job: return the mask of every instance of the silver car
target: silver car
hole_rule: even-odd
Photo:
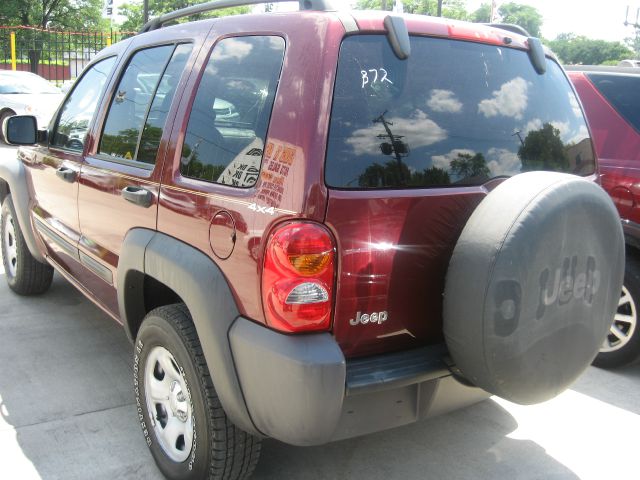
[[[38,128],[45,128],[63,98],[63,94],[59,89],[43,78],[33,73],[18,71],[0,71],[0,127],[6,118],[13,115],[33,115],[37,118]],[[4,141],[3,135],[0,128],[0,141]]]

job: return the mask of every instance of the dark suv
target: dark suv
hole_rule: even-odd
[[[596,183],[597,167],[583,113],[564,72],[538,40],[496,28],[423,17],[333,11],[326,1],[300,1],[302,12],[230,17],[159,28],[182,15],[246,2],[218,2],[169,14],[150,22],[143,33],[104,50],[90,64],[68,94],[47,131],[37,132],[32,117],[9,117],[4,126],[10,143],[34,145],[20,150],[16,161],[0,165],[3,257],[10,287],[20,295],[45,292],[55,268],[123,327],[134,343],[134,393],[143,434],[159,467],[168,478],[244,478],[253,470],[265,435],[295,445],[315,445],[410,423],[485,399],[491,393],[527,405],[559,394],[590,364],[608,330],[619,299],[624,267],[624,235],[612,201]]]
[[[568,73],[581,99],[593,136],[593,143],[599,159],[602,185],[612,198],[619,212],[623,225],[627,247],[625,279],[620,302],[609,333],[593,364],[603,367],[618,367],[632,362],[640,356],[640,326],[638,322],[638,309],[640,305],[640,202],[640,112],[640,69],[632,68],[597,66],[568,67]]]

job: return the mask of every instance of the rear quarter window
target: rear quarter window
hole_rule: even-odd
[[[180,172],[184,177],[241,188],[251,188],[257,181],[260,169],[269,122],[284,58],[285,43],[283,38],[276,36],[247,36],[222,39],[213,49],[197,90],[191,111],[181,155]]]
[[[342,43],[332,108],[325,174],[326,184],[338,188],[393,188],[479,185],[493,178],[534,170],[551,170],[585,175],[595,172],[595,163],[588,131],[581,109],[568,81],[558,65],[549,59],[546,75],[537,75],[526,52],[476,43],[423,37],[411,37],[411,56],[405,62],[394,56],[385,37],[376,35],[347,37]]]

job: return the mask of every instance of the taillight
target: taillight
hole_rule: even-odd
[[[279,227],[271,234],[266,247],[264,268],[262,276],[262,300],[267,322],[271,327],[284,332],[297,332],[326,330],[330,327],[332,306],[333,302],[335,250],[333,239],[327,229],[319,224],[308,222],[294,222]]]

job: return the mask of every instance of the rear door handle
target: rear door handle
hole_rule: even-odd
[[[77,176],[77,172],[74,170],[70,168],[66,167],[61,167],[56,170],[56,175],[63,180],[67,182],[72,183],[74,182]]]
[[[146,208],[150,207],[153,201],[153,193],[146,189],[141,187],[135,186],[128,186],[121,190],[122,196],[125,200],[142,207]]]

